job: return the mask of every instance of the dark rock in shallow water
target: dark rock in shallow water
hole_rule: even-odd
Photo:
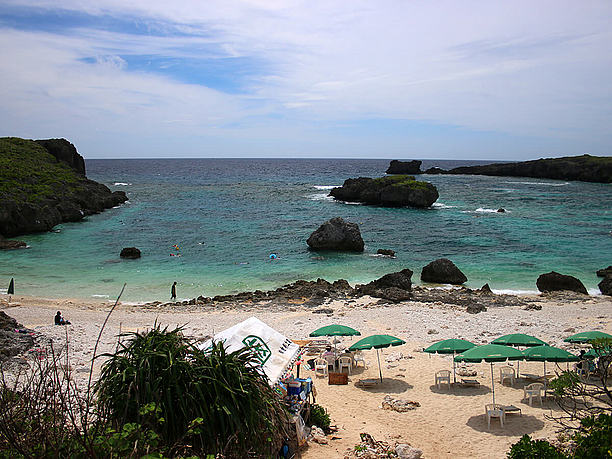
[[[393,250],[387,249],[378,249],[377,252],[377,254],[391,257],[395,257],[395,253]]]
[[[485,283],[478,292],[479,293],[482,295],[493,295],[493,293],[488,283]]]
[[[364,243],[357,224],[344,221],[341,217],[336,217],[324,223],[315,231],[310,236],[307,241],[308,246],[315,250],[331,250],[344,251],[363,252],[364,248]]]
[[[410,269],[405,269],[401,271],[385,275],[378,279],[364,285],[358,285],[356,289],[359,295],[369,295],[373,297],[385,299],[394,302],[407,301],[410,297],[410,292],[412,288],[411,277],[413,273]]]
[[[13,249],[24,248],[28,245],[23,241],[15,240],[10,240],[4,239],[1,235],[0,238],[0,250],[8,250]]]
[[[408,161],[404,161],[392,160],[386,172],[388,174],[419,174],[422,172],[420,168],[422,161],[416,160]]]
[[[441,258],[430,263],[422,268],[421,279],[422,281],[426,282],[457,285],[465,283],[468,279],[456,266],[453,262],[445,258]]]
[[[123,258],[136,259],[141,257],[141,252],[138,248],[134,247],[127,247],[129,248],[124,248],[121,250],[120,257]]]
[[[398,175],[374,179],[365,177],[347,179],[342,186],[334,188],[330,191],[330,195],[338,200],[350,202],[361,202],[367,204],[391,207],[401,207],[408,206],[420,208],[430,207],[439,197],[438,191],[435,186],[427,182],[416,181],[413,176],[403,175]]]
[[[577,292],[578,293],[589,294],[581,281],[573,276],[565,275],[552,271],[552,272],[540,275],[536,282],[537,287],[540,292],[565,291],[564,290]]]
[[[612,276],[609,276],[605,278],[598,284],[598,286],[602,294],[605,295],[612,296]]]
[[[496,211],[499,213],[505,213],[506,211],[504,208],[500,208]]]
[[[606,268],[602,269],[596,271],[597,276],[600,277],[608,277],[612,276],[612,265],[611,265]]]

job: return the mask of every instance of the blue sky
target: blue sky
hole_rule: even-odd
[[[0,57],[4,65],[0,75],[0,135],[33,138],[66,137],[88,158],[169,157],[250,157],[417,158],[516,160],[581,154],[612,155],[612,27],[612,1],[460,1],[384,0],[376,1],[217,0],[168,2],[156,1],[4,0],[0,5]]]

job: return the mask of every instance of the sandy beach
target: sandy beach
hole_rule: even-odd
[[[488,431],[484,410],[484,405],[491,402],[491,377],[489,363],[473,364],[481,388],[436,388],[433,375],[439,370],[452,368],[451,357],[422,353],[423,348],[441,339],[462,338],[478,344],[487,343],[501,335],[517,332],[534,335],[553,345],[575,351],[580,348],[563,342],[563,338],[577,331],[596,330],[612,332],[612,298],[604,296],[563,295],[531,296],[529,304],[543,307],[527,310],[522,306],[489,307],[488,311],[469,315],[462,306],[440,303],[405,302],[394,305],[382,306],[369,296],[350,301],[335,300],[324,306],[333,309],[333,314],[318,314],[299,304],[288,304],[283,307],[247,304],[219,307],[212,305],[186,305],[147,307],[121,303],[112,314],[102,336],[98,353],[113,351],[119,332],[145,330],[157,323],[171,327],[184,326],[185,334],[196,339],[204,339],[253,315],[292,339],[305,339],[311,331],[324,325],[339,323],[356,328],[364,336],[381,333],[394,335],[406,341],[405,345],[383,350],[381,358],[384,381],[375,388],[365,389],[354,386],[358,379],[379,376],[375,351],[365,351],[368,369],[356,368],[349,377],[349,385],[329,386],[326,378],[316,378],[310,370],[301,373],[314,378],[318,403],[326,408],[338,430],[326,445],[311,443],[301,453],[307,459],[342,457],[359,443],[359,433],[364,432],[390,444],[407,443],[422,450],[425,458],[501,458],[524,433],[539,438],[553,436],[557,426],[545,417],[557,409],[552,401],[530,405],[523,398],[524,379],[519,379],[514,386],[499,384],[499,363],[494,368],[496,402],[520,407],[523,415],[508,415],[504,429],[495,418]],[[55,346],[64,346],[68,335],[72,368],[77,378],[86,377],[98,333],[113,303],[72,299],[47,299],[17,296],[7,305],[7,295],[1,295],[0,302],[3,311],[26,327],[37,331],[39,345],[52,340]],[[404,413],[381,409],[381,403],[386,394],[400,399],[417,401],[421,406]],[[520,362],[520,372],[543,374],[543,365],[538,362]],[[73,324],[67,327],[53,326],[53,317],[58,309]],[[345,338],[342,344],[350,345],[356,338]],[[556,369],[555,364],[547,364],[548,373]]]

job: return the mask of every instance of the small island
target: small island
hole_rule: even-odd
[[[36,141],[12,137],[0,138],[0,239],[29,233],[48,231],[59,223],[79,221],[87,216],[121,204],[127,200],[125,193],[120,191],[113,192],[104,185],[89,179],[85,175],[85,161],[72,144],[64,139],[53,139]]]
[[[402,207],[407,206],[419,208],[426,208],[431,206],[439,197],[437,188],[428,182],[416,181],[414,176],[404,175],[396,175],[372,179],[365,177],[347,179],[341,187],[333,188],[329,195],[338,200],[352,202],[361,202],[367,204],[389,207]]]

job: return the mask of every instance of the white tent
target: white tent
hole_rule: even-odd
[[[224,341],[225,347],[230,353],[247,346],[251,346],[257,349],[258,359],[262,367],[264,374],[268,377],[270,385],[274,385],[289,366],[293,363],[299,352],[299,346],[286,337],[255,317],[252,317],[246,320],[218,333],[211,339],[215,342]],[[200,345],[201,350],[211,347],[211,340]]]

